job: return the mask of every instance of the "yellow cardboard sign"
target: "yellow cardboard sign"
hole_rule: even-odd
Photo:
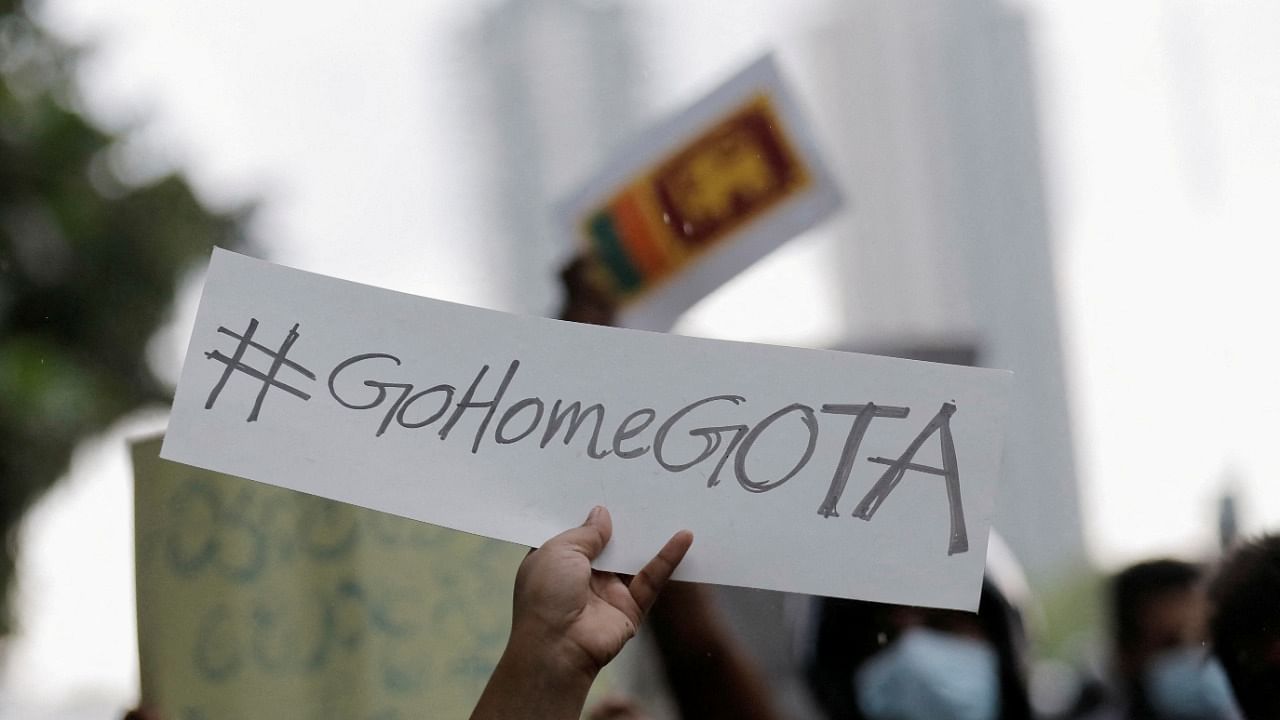
[[[159,459],[160,438],[134,443],[137,606],[143,700],[165,718],[177,720],[394,720],[414,718],[460,718],[468,716],[505,644],[510,622],[511,586],[525,548]]]

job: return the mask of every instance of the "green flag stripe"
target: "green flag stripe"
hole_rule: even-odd
[[[601,212],[592,218],[589,224],[589,230],[594,240],[599,257],[614,276],[619,286],[625,291],[636,290],[642,283],[642,275],[631,262],[619,236],[612,217],[606,212]]]

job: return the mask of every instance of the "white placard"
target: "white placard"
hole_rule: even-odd
[[[614,517],[614,538],[596,567],[635,573],[677,529],[692,529],[696,542],[676,576],[681,579],[891,602],[971,610],[977,607],[997,477],[1010,373],[853,354],[681,337],[518,316],[402,294],[282,267],[221,250],[214,253],[163,448],[164,458],[499,539],[535,546],[582,520],[593,505],[607,505]]]

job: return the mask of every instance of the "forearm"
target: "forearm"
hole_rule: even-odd
[[[471,716],[471,720],[579,720],[593,677],[580,669],[568,666],[540,648],[517,642],[510,642],[500,660]]]

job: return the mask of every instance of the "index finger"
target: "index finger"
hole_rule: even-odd
[[[654,558],[649,561],[634,577],[629,585],[629,590],[642,615],[646,614],[655,601],[658,595],[688,551],[693,541],[693,534],[687,530],[681,530],[671,537]]]

